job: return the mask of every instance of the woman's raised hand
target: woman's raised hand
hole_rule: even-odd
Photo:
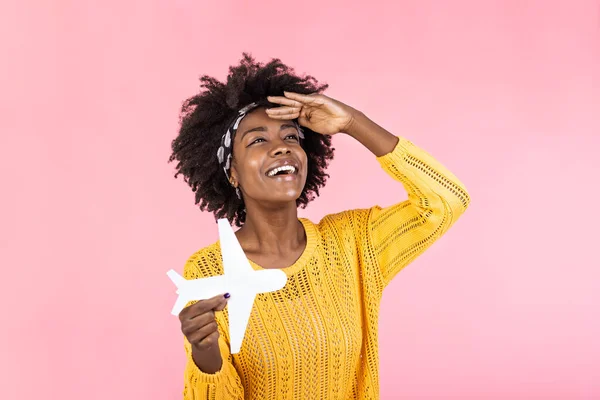
[[[336,100],[321,94],[304,95],[290,92],[284,92],[284,96],[269,96],[267,100],[281,106],[265,110],[270,118],[277,119],[291,120],[298,118],[299,124],[308,128],[317,133],[328,135],[332,135],[342,132],[347,132],[354,120],[355,115],[357,111],[351,107]]]

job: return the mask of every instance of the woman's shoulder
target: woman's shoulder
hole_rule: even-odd
[[[366,220],[374,207],[369,208],[364,208],[350,209],[325,215],[318,224],[325,223],[352,223],[366,223]]]
[[[196,279],[223,274],[223,270],[220,246],[217,241],[200,249],[188,257],[184,267],[184,278],[189,279]]]
[[[316,225],[318,230],[322,233],[335,231],[336,232],[342,232],[349,231],[357,233],[362,231],[368,227],[368,218],[373,208],[360,208],[358,209],[351,209],[325,215]]]

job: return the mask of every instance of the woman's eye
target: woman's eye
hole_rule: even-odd
[[[261,142],[261,141],[265,141],[264,140],[263,138],[258,138],[256,139],[252,141],[251,141],[250,145]]]
[[[296,134],[291,134],[287,136],[286,135],[286,139],[290,138],[295,140],[299,140],[298,135]]]

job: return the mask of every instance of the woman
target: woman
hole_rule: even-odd
[[[394,136],[351,107],[322,94],[327,85],[319,85],[313,77],[302,77],[276,59],[263,66],[245,54],[240,65],[232,68],[225,84],[206,76],[201,79],[205,90],[184,102],[180,133],[174,141],[171,161],[177,160],[177,175],[181,173],[194,192],[201,209],[213,212],[217,218],[225,217],[240,228],[236,235],[254,269],[281,268],[289,278],[284,289],[256,296],[241,351],[233,356],[229,353],[228,338],[227,294],[191,304],[179,314],[188,359],[185,371],[184,399],[378,399],[378,312],[383,289],[397,273],[438,239],[468,207],[469,197],[464,187],[454,175],[428,154],[405,139]],[[352,136],[370,151],[389,175],[401,184],[408,193],[408,199],[389,207],[346,211],[326,216],[317,224],[297,217],[297,206],[304,206],[316,196],[326,180],[325,168],[333,156],[330,136],[341,132]],[[222,274],[220,246],[217,242],[200,250],[190,257],[184,267],[186,280]]]

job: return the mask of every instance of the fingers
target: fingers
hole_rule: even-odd
[[[281,105],[280,107],[270,108],[266,109],[266,113],[270,118],[282,120],[289,120],[298,118],[300,114],[303,105],[302,103],[285,97],[277,96],[269,96],[268,99],[270,102]]]
[[[216,323],[212,323],[193,333],[188,336],[188,341],[194,346],[200,350],[204,350],[213,346],[218,343],[219,333],[218,328]]]
[[[189,319],[185,320],[181,323],[181,330],[184,335],[189,338],[194,333],[202,328],[215,322],[214,311],[209,311],[193,319]]]
[[[216,333],[218,334],[218,327],[217,322],[213,321],[205,325],[200,328],[188,333],[187,336],[189,342],[195,345],[201,344],[207,337]]]
[[[213,309],[215,311],[220,311],[224,310],[224,309],[227,305],[227,300],[224,301],[218,306]]]
[[[300,108],[302,107],[303,103],[299,101],[295,101],[295,100],[280,96],[268,96],[267,98],[269,102],[285,106]]]
[[[213,347],[218,341],[219,335],[218,326],[215,317],[215,311],[220,311],[224,309],[227,304],[228,294],[215,296],[209,299],[199,301],[184,309],[179,316],[181,323],[181,331],[192,345],[201,350]]]
[[[305,95],[292,92],[288,92],[284,91],[285,98],[308,105],[319,105],[324,104],[323,99],[317,95]]]
[[[291,107],[281,106],[283,107],[272,108],[266,110],[267,114],[270,118],[277,119],[294,119],[299,117],[302,108],[296,107]]]
[[[189,342],[194,345],[198,350],[203,351],[212,347],[218,344],[218,340],[220,336],[218,330],[213,331],[207,335],[199,339],[191,339],[194,340]]]
[[[293,113],[297,113],[301,111],[301,107],[283,106],[279,107],[266,109],[266,111],[270,116],[277,115],[285,115]]]
[[[180,320],[183,321],[187,319],[193,319],[209,311],[217,309],[221,310],[225,307],[227,303],[227,299],[222,295],[218,295],[209,299],[200,301],[192,305],[185,308],[179,315]]]

